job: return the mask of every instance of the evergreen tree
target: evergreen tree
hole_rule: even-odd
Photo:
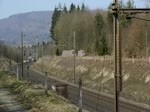
[[[95,17],[95,22],[96,30],[99,36],[101,36],[102,30],[104,26],[104,21],[102,16],[100,15],[102,14],[97,13]]]
[[[135,0],[128,0],[126,4],[126,8],[130,8],[129,9],[135,8],[134,1]]]
[[[111,9],[112,9],[112,5],[111,3],[108,7],[107,16],[107,22],[109,26],[112,26],[113,22],[113,14],[108,11]]]
[[[60,54],[61,56],[60,51],[58,47],[56,50],[56,56],[60,56]]]
[[[102,56],[108,54],[108,47],[106,39],[104,35],[103,35],[101,39],[100,40],[96,40],[95,45],[95,49],[98,55],[100,56],[101,55]]]
[[[80,8],[78,4],[77,9],[77,11],[80,11]]]
[[[68,13],[67,8],[64,4],[63,12]]]
[[[103,35],[100,41],[100,48],[99,55],[103,55],[102,56],[107,54],[108,52],[108,48],[105,36]]]
[[[53,12],[51,24],[50,33],[51,38],[57,43],[55,38],[54,35],[54,29],[57,22],[60,16],[61,12],[61,10],[57,8],[55,8],[54,12]]]
[[[57,10],[62,10],[62,4],[60,2],[57,8],[59,9]]]
[[[85,11],[85,6],[83,2],[81,9],[83,11]]]
[[[100,37],[96,39],[95,47],[97,48],[95,48],[97,53],[99,54],[97,55],[104,55],[105,53],[108,49],[106,42],[106,40],[103,32],[102,31],[104,27],[104,21],[102,16],[100,15],[102,14],[97,13],[95,17],[95,22],[96,30],[98,34],[97,36]]]
[[[72,3],[70,6],[70,12],[69,10],[70,13],[76,10],[76,6]]]

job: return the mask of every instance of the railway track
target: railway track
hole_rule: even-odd
[[[101,93],[95,90],[93,90],[83,87],[83,108],[91,112],[114,112],[114,99],[112,95],[104,94],[106,93]],[[120,98],[120,103],[119,107],[120,112],[150,112],[150,106],[148,105],[137,103],[133,101],[127,100],[123,98]],[[50,87],[53,85],[51,84],[60,83],[64,83],[68,84],[68,100],[72,103],[76,105],[78,105],[78,85],[75,85],[71,83],[69,83],[65,81],[58,79],[54,77],[48,76],[48,86]],[[27,70],[24,70],[25,79],[30,80],[30,81],[39,84],[43,84],[44,86],[45,77],[41,72],[31,69],[29,71],[29,79],[27,76],[26,78]]]

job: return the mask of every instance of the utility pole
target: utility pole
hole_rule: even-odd
[[[36,35],[36,42],[35,49],[35,53],[36,57],[35,55],[36,61],[38,57],[38,47],[37,43],[38,41],[38,37]]]
[[[17,62],[17,68],[16,72],[18,73],[16,73],[17,77],[17,81],[19,81],[19,64]]]
[[[79,112],[82,112],[82,78],[80,78],[78,84],[79,82]]]
[[[137,8],[135,9],[119,9],[118,2],[118,0],[113,0],[113,4],[112,4],[113,6],[111,10],[109,11],[112,13],[113,13],[114,30],[113,33],[114,31],[113,37],[114,35],[114,48],[115,66],[114,64],[115,68],[115,75],[114,73],[115,82],[114,87],[115,85],[115,110],[113,111],[118,112],[119,112],[119,97],[120,93],[122,90],[122,60],[121,45],[121,39],[119,33],[120,29],[119,31],[119,22],[118,18],[120,14],[128,14],[126,15],[133,13],[131,14],[135,13],[133,14],[140,13],[150,13],[150,9]]]
[[[76,55],[75,57],[76,53],[75,55],[76,48],[76,44],[75,35],[75,30],[73,33],[74,41],[74,45],[73,43],[74,47],[74,85],[75,83],[75,59]]]
[[[113,22],[114,26],[113,24],[114,30],[114,35],[113,33],[114,37],[114,50],[115,54],[114,52],[115,62],[115,66],[114,64],[115,68],[115,72],[114,74],[115,82],[114,87],[115,85],[115,109],[114,107],[115,112],[119,112],[119,96],[122,89],[122,65],[121,50],[121,41],[119,33],[119,19],[118,21],[119,14],[117,12],[117,9],[116,12],[114,13],[113,14],[113,20],[114,24]],[[113,9],[116,9],[118,8],[118,0],[114,0],[114,3],[111,5],[113,5]]]
[[[23,77],[23,64],[24,54],[23,49],[24,51],[23,46],[23,32],[21,32],[21,40],[22,52],[22,79]]]
[[[19,81],[19,62],[18,62],[18,51],[17,52],[16,62],[17,62],[17,69],[16,69],[17,81]],[[17,49],[18,50],[18,49]]]
[[[45,94],[48,95],[48,75],[47,77],[48,73],[46,71],[45,74]]]
[[[145,32],[146,40],[146,58],[148,58],[148,43],[147,32],[147,28]]]
[[[44,64],[43,63],[43,45],[44,41],[42,41],[42,73],[44,71],[43,68]]]
[[[11,60],[12,57],[10,53],[9,60],[10,58],[9,63],[9,68],[11,72],[12,69],[12,58]]]

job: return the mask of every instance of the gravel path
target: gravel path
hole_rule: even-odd
[[[13,95],[8,91],[8,89],[1,87],[0,88],[0,112],[26,112],[28,111],[24,108],[26,107],[22,105],[24,104],[21,104],[20,100],[19,102],[20,99]]]

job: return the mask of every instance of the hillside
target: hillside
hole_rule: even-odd
[[[25,40],[24,43],[27,44],[33,44],[34,40],[33,36],[34,37],[37,36],[41,37],[39,39],[39,41],[51,39],[49,37],[49,30],[51,22],[51,17],[53,12],[51,11],[38,11],[36,12],[31,12],[19,14],[16,14],[9,17],[8,18],[0,19],[0,40],[3,40],[7,42],[8,43],[16,44],[20,44],[20,39],[21,33],[19,32],[23,31],[24,35],[26,35],[24,39]]]
[[[114,63],[110,61],[108,57],[103,63],[103,58],[98,57],[96,58],[87,57],[81,58],[77,57],[79,58],[76,58],[76,83],[78,83],[78,77],[82,75],[83,82],[83,86],[97,90],[99,90],[106,93],[113,94],[114,94]],[[150,104],[150,87],[149,89],[150,81],[150,70],[149,72],[150,67],[148,61],[147,62],[143,60],[136,60],[134,64],[130,59],[126,60],[123,60],[123,90],[121,94],[121,96],[131,100],[148,104]],[[49,75],[51,75],[73,83],[74,79],[73,80],[74,76],[73,72],[74,70],[73,58],[69,58],[55,57],[56,58],[45,57],[44,60],[44,67],[43,65],[44,71],[49,71]],[[41,70],[42,67],[41,60],[40,58],[33,66],[39,70]]]

